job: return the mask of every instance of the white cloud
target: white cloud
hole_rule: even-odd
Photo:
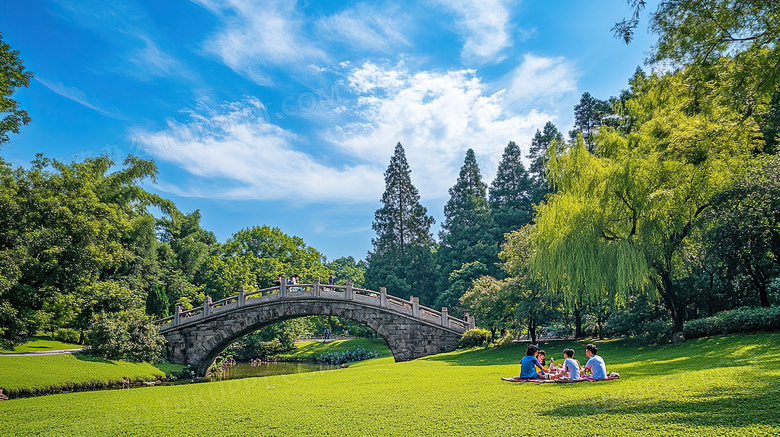
[[[318,162],[310,155],[295,148],[304,141],[297,135],[265,121],[266,109],[258,99],[251,99],[245,102],[227,104],[215,109],[201,108],[190,113],[190,121],[185,123],[169,120],[167,129],[160,131],[137,129],[130,132],[130,137],[158,159],[174,163],[198,178],[197,186],[185,186],[180,183],[161,183],[160,188],[183,196],[249,200],[291,200],[297,202],[323,202],[336,200],[340,202],[374,201],[383,188],[382,168],[368,165],[329,167]]]
[[[392,51],[399,46],[405,47],[411,45],[404,33],[409,31],[408,24],[411,20],[402,14],[398,14],[395,8],[370,6],[366,4],[361,4],[354,8],[345,10],[330,16],[321,18],[316,24],[318,37],[347,44],[356,49],[377,51],[385,53]]]
[[[458,70],[443,72],[426,71],[411,73],[401,66],[383,67],[368,62],[348,75],[350,86],[359,94],[358,101],[349,115],[354,122],[332,129],[328,139],[347,153],[379,166],[386,166],[396,142],[400,141],[404,146],[413,173],[412,179],[424,198],[446,197],[448,188],[454,184],[467,149],[473,148],[480,162],[483,179],[491,181],[506,144],[512,139],[525,149],[536,129],[540,129],[553,116],[534,110],[520,116],[508,109],[503,91],[491,93],[473,70]]]
[[[192,0],[215,13],[222,21],[225,28],[211,36],[204,44],[204,49],[218,58],[228,67],[262,85],[272,84],[271,76],[265,70],[269,67],[308,65],[313,61],[323,59],[326,54],[316,46],[315,42],[305,36],[304,19],[295,10],[295,2],[281,1],[268,1],[261,4],[248,0],[228,0],[224,2],[218,2],[211,0]]]
[[[52,91],[61,96],[74,101],[86,107],[94,110],[107,117],[126,121],[126,117],[119,112],[116,108],[107,109],[97,100],[89,97],[80,89],[76,87],[66,85],[60,82],[52,82],[40,77],[35,77],[36,80],[41,83]]]
[[[510,16],[505,0],[436,0],[454,12],[457,18],[454,29],[459,34],[465,39],[461,54],[464,63],[468,65],[479,65],[494,62],[499,62],[505,58],[499,55],[504,48],[511,46],[511,38],[507,28],[509,24]]]
[[[178,60],[168,53],[162,50],[154,40],[148,35],[140,31],[128,32],[140,41],[140,47],[131,51],[125,59],[132,64],[132,68],[121,68],[123,74],[145,80],[151,77],[192,77],[192,75]]]
[[[508,99],[517,104],[527,104],[542,98],[554,98],[576,90],[579,73],[573,65],[562,57],[551,58],[538,56],[531,54],[525,54],[522,63],[508,75]]]

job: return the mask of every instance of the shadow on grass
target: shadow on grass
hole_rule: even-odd
[[[72,356],[76,359],[80,361],[99,363],[116,365],[117,363],[113,361],[100,357],[92,355],[85,353],[73,353]]]
[[[761,425],[780,426],[780,416],[777,409],[780,404],[780,385],[766,382],[760,388],[747,393],[725,392],[721,389],[715,389],[692,398],[633,403],[629,405],[616,405],[611,401],[594,399],[583,402],[563,404],[540,414],[557,418],[608,415],[639,417],[650,414],[657,414],[645,425],[652,429],[655,421],[691,426],[743,427],[747,425]],[[594,423],[601,419],[594,419]]]

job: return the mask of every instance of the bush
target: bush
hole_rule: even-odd
[[[477,328],[465,332],[459,341],[459,347],[466,348],[481,346],[489,344],[491,340],[491,332],[484,329]]]
[[[266,341],[259,335],[253,334],[242,338],[229,346],[224,353],[232,353],[236,360],[243,361],[249,361],[255,358],[265,359],[270,356],[289,350],[289,348],[284,345],[276,338]]]
[[[632,296],[627,301],[624,309],[611,315],[607,321],[604,330],[607,335],[613,337],[623,336],[641,344],[655,344],[668,342],[673,334],[673,326],[668,312],[655,302],[651,301],[647,296]]]
[[[720,312],[710,317],[688,321],[685,325],[683,333],[686,338],[695,338],[720,334],[757,331],[770,331],[780,329],[780,306],[766,308],[744,308]]]
[[[367,350],[361,346],[357,346],[344,352],[333,352],[321,354],[317,359],[318,363],[336,365],[351,362],[360,361],[372,358],[378,357],[380,353]]]
[[[159,334],[157,327],[153,325],[151,317],[147,316],[140,310],[127,310],[115,313],[100,312],[94,316],[89,330],[87,331],[85,344],[91,348],[89,353],[108,359],[117,359],[152,362],[159,360],[166,340]]]
[[[62,342],[67,343],[78,343],[80,337],[79,332],[74,329],[60,328],[55,331],[51,334],[52,339]]]
[[[513,344],[514,339],[514,335],[507,333],[507,335],[496,340],[492,345],[495,348]]]

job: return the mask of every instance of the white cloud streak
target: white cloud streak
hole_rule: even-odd
[[[356,50],[386,53],[394,51],[399,47],[407,47],[411,45],[405,34],[410,32],[409,24],[412,20],[403,14],[398,13],[397,8],[384,6],[380,7],[359,4],[354,8],[345,10],[333,15],[321,18],[317,22],[316,26],[317,34],[322,38],[346,44]]]
[[[543,98],[551,99],[576,90],[579,73],[573,65],[562,57],[551,58],[538,56],[531,54],[525,54],[521,63],[508,75],[508,99],[516,104],[527,104]]]
[[[88,97],[84,91],[76,87],[66,85],[60,82],[55,82],[49,81],[40,77],[35,77],[36,80],[57,94],[61,96],[74,101],[86,107],[96,111],[107,117],[125,121],[128,119],[115,108],[109,109],[104,107],[98,100]]]
[[[266,69],[270,67],[308,65],[325,58],[325,54],[312,40],[305,36],[305,19],[295,11],[295,2],[279,1],[268,1],[261,4],[247,0],[229,0],[222,2],[211,0],[193,0],[219,17],[222,21],[224,28],[209,38],[203,45],[205,51],[215,56],[236,72],[247,77],[261,85],[270,85],[274,82]]]
[[[338,168],[328,167],[319,163],[310,155],[295,148],[303,141],[298,135],[267,122],[263,115],[266,111],[261,102],[251,98],[247,102],[227,104],[213,110],[202,108],[190,113],[190,121],[185,123],[168,119],[168,129],[157,131],[134,129],[129,138],[142,144],[149,153],[162,160],[174,163],[198,178],[198,186],[190,187],[172,183],[161,183],[160,188],[183,196],[249,200],[289,200],[293,202],[326,202],[336,200],[343,203],[375,200],[383,185],[381,168],[364,165],[343,166]]]
[[[481,65],[487,63],[499,62],[505,58],[500,55],[501,51],[512,45],[510,34],[508,30],[510,16],[505,0],[438,0],[436,1],[452,11],[456,15],[455,31],[465,39],[461,54],[464,65]]]

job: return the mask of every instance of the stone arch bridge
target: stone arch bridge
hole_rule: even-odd
[[[310,315],[329,315],[351,319],[367,325],[386,341],[396,361],[400,362],[455,349],[462,334],[475,326],[473,318],[462,320],[448,315],[446,307],[439,311],[419,305],[418,299],[413,297],[407,300],[388,295],[383,287],[379,292],[353,287],[351,283],[344,285],[323,285],[317,279],[311,284],[282,285],[251,292],[241,291],[236,295],[214,302],[209,297],[203,306],[183,311],[178,306],[175,315],[155,321],[171,347],[173,362],[189,365],[200,376],[204,376],[217,355],[233,342],[250,333],[280,321]]]

